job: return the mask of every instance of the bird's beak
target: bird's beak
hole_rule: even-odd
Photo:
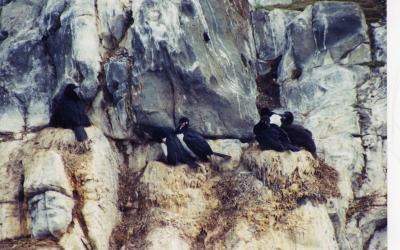
[[[77,95],[78,97],[82,98],[82,92],[81,92],[79,87],[78,87],[73,90]]]
[[[180,124],[179,128],[180,130],[183,129],[184,125],[185,127],[185,123],[181,123],[183,124]]]

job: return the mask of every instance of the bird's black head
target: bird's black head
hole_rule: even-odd
[[[260,123],[264,126],[269,127],[270,125],[270,117],[267,115],[263,115],[265,116],[261,116],[260,121]]]
[[[283,125],[291,125],[293,123],[294,119],[294,118],[293,114],[289,111],[285,111],[282,116],[283,117],[282,122]]]
[[[79,89],[79,86],[76,85],[71,83],[66,86],[64,92],[64,96],[74,100],[78,100],[82,97],[81,96]]]
[[[177,130],[178,132],[182,132],[188,129],[189,127],[189,119],[187,117],[183,117],[181,118],[180,118]]]
[[[261,109],[259,115],[260,113],[260,117],[267,116],[273,116],[271,115],[276,114],[270,110],[270,109],[266,107]]]

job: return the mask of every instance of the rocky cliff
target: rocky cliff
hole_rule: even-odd
[[[301,1],[190,0],[158,1],[101,0],[67,1],[13,0],[0,2],[0,248],[12,249],[386,249],[387,212],[386,171],[386,28],[384,21],[372,22],[356,2],[311,2],[300,10],[290,8],[290,4]],[[161,152],[159,145],[148,142],[141,129],[143,125],[173,126],[182,115],[190,117],[194,128],[207,137],[213,149],[233,156],[229,163],[213,159],[197,171],[184,166],[170,167],[160,162]],[[252,137],[252,129],[258,118],[257,109],[266,106],[294,112],[297,121],[313,132],[320,159],[314,160],[308,152],[286,153],[259,150]],[[76,143],[72,131],[47,127],[53,98],[57,96],[64,85],[72,81],[82,87],[93,127],[87,128],[89,139],[86,143]]]

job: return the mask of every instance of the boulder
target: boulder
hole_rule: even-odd
[[[68,238],[76,245],[94,246],[98,249],[108,249],[109,239],[112,231],[119,219],[119,212],[117,207],[118,193],[118,168],[119,160],[116,156],[116,149],[111,146],[108,140],[99,129],[92,127],[85,128],[88,135],[88,140],[82,143],[76,141],[73,131],[69,129],[49,128],[25,137],[22,141],[6,142],[1,142],[0,147],[7,146],[0,154],[2,166],[1,171],[5,171],[6,175],[1,175],[8,183],[10,188],[3,189],[5,201],[1,201],[1,215],[5,222],[0,228],[1,236],[5,238],[12,238],[24,236],[30,233],[36,238],[45,239],[54,237],[60,239],[64,247]],[[29,232],[25,229],[29,224]],[[6,161],[3,169],[3,159]],[[26,212],[26,204],[29,208]],[[18,229],[19,234],[15,234]]]
[[[71,198],[60,193],[55,191],[47,191],[36,195],[29,199],[28,203],[29,209],[29,214],[31,222],[31,231],[34,238],[42,239],[53,236],[58,238],[63,235],[66,231],[72,219],[72,210],[74,206],[74,202]]]

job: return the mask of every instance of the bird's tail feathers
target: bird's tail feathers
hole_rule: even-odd
[[[302,149],[298,147],[290,144],[288,144],[287,143],[286,148],[291,151],[296,152],[301,150]]]
[[[227,160],[231,159],[231,156],[216,152],[213,152],[214,155],[221,157],[226,160]]]
[[[79,127],[74,127],[73,130],[75,134],[75,136],[77,140],[77,141],[81,142],[87,140],[85,139],[89,139],[88,138],[87,134],[83,126],[77,126]]]
[[[201,165],[193,161],[193,162],[186,163],[190,166],[188,167],[190,167],[194,169],[202,168],[201,167]]]
[[[311,153],[314,158],[314,159],[318,159],[318,157],[316,153],[317,152],[311,152]]]

